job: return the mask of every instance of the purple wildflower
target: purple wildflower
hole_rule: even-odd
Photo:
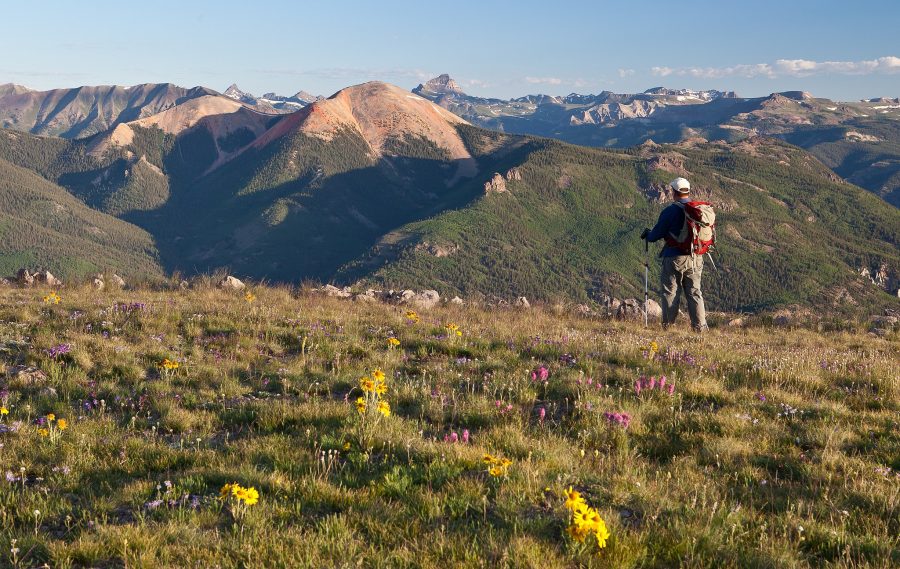
[[[54,359],[62,355],[70,353],[72,347],[68,344],[58,344],[58,345],[51,347],[47,352],[50,358]]]

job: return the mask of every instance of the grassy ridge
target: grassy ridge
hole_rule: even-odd
[[[5,368],[0,435],[8,472],[0,484],[0,558],[6,566],[88,566],[655,567],[891,567],[900,563],[898,477],[900,389],[895,371],[899,338],[876,339],[850,332],[829,334],[769,328],[715,329],[702,341],[680,327],[664,335],[657,328],[575,318],[548,308],[512,312],[447,306],[410,320],[404,307],[336,301],[283,288],[253,288],[251,298],[202,287],[188,291],[64,291],[59,305],[41,302],[46,291],[0,290],[0,372]],[[575,487],[604,519],[611,535],[605,549],[578,546],[565,533],[569,518],[561,491]],[[385,371],[390,417],[356,412],[359,377]],[[259,503],[244,508],[218,500],[220,487],[233,482],[259,491]],[[481,457],[486,453],[513,461],[506,472],[491,476]],[[34,365],[48,375],[35,381],[15,377],[13,365]],[[633,386],[641,376],[666,377],[669,389]],[[629,414],[627,428],[606,418],[606,412]],[[462,335],[446,334],[452,322]]]

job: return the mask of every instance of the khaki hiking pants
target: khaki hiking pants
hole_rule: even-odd
[[[662,257],[661,281],[662,289],[662,323],[664,327],[675,323],[678,314],[680,297],[683,290],[687,302],[691,324],[694,330],[702,331],[707,329],[704,301],[701,290],[701,282],[703,263],[703,257],[693,257],[689,255],[682,255],[671,257]]]

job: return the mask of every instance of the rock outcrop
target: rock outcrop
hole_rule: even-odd
[[[497,193],[503,193],[508,192],[505,179],[500,173],[495,173],[490,181],[485,183],[484,188],[486,194]]]

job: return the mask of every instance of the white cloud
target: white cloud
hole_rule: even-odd
[[[773,63],[741,64],[724,67],[687,67],[683,68],[657,67],[650,68],[653,76],[664,77],[672,75],[702,78],[718,78],[735,76],[748,78],[759,77],[775,78],[780,76],[803,77],[819,74],[835,74],[856,75],[900,73],[900,57],[886,56],[871,60],[853,61],[826,61],[820,62],[802,59],[779,59]]]
[[[525,81],[532,84],[538,84],[559,85],[563,83],[562,79],[554,77],[529,77],[531,76],[525,78]]]
[[[620,78],[624,78],[635,74],[635,70],[633,69],[627,68],[629,69],[624,69],[620,68],[619,70],[618,68],[618,74]]]

